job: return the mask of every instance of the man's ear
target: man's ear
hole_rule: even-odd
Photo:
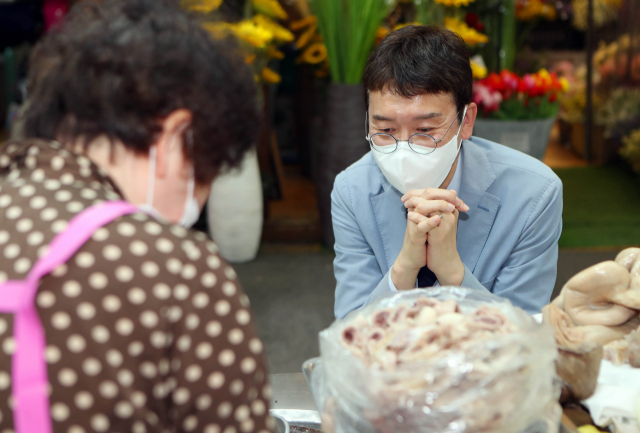
[[[186,130],[191,127],[192,119],[192,114],[189,110],[183,109],[179,109],[174,111],[161,121],[162,129],[157,138],[155,145],[157,149],[156,172],[156,177],[163,178],[168,175],[170,164],[174,164],[178,163],[180,168],[184,165],[185,159],[183,148],[186,144],[184,139]]]
[[[465,117],[463,120],[463,125],[461,131],[461,135],[462,139],[467,140],[472,136],[473,130],[474,125],[477,114],[477,105],[473,102],[468,105]]]

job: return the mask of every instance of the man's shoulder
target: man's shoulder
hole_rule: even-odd
[[[560,184],[560,180],[553,170],[541,161],[531,156],[503,145],[477,137],[472,137],[471,142],[481,149],[486,156],[495,174],[498,181],[512,180],[519,183],[524,182],[530,182],[541,185],[548,185],[554,182]]]
[[[361,189],[371,190],[373,192],[378,192],[381,186],[382,174],[370,150],[365,155],[342,171],[336,178],[335,184],[335,188],[354,187]]]

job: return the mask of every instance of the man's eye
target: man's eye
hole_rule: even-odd
[[[394,130],[391,128],[385,128],[383,129],[379,129],[379,131],[383,133],[387,133],[387,134],[392,132]]]
[[[418,129],[419,133],[423,133],[426,134],[432,131],[432,128],[421,128],[423,129]]]

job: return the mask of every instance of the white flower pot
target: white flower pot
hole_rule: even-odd
[[[263,194],[257,155],[255,149],[246,153],[244,159],[239,168],[219,176],[213,181],[207,207],[209,233],[218,246],[221,254],[227,261],[238,263],[250,261],[256,257],[259,248],[263,223]]]
[[[502,120],[498,120],[476,119],[473,132],[474,136],[486,139],[520,151],[541,160],[544,158],[548,144],[551,130],[556,118],[552,118],[539,120],[516,120],[512,121]]]

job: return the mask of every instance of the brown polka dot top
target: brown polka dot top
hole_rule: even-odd
[[[202,234],[152,219],[143,213],[121,217],[95,232],[94,236],[66,263],[41,280],[36,305],[46,333],[46,358],[51,391],[50,400],[54,431],[68,433],[103,432],[186,432],[231,433],[272,431],[272,421],[268,416],[269,391],[262,345],[255,332],[248,301],[237,282],[234,270],[218,256],[217,247]],[[0,280],[23,279],[56,233],[63,231],[71,217],[95,203],[123,199],[113,181],[86,157],[62,148],[57,142],[31,141],[9,144],[0,157]],[[12,315],[0,314],[0,433],[13,432],[11,387]]]

